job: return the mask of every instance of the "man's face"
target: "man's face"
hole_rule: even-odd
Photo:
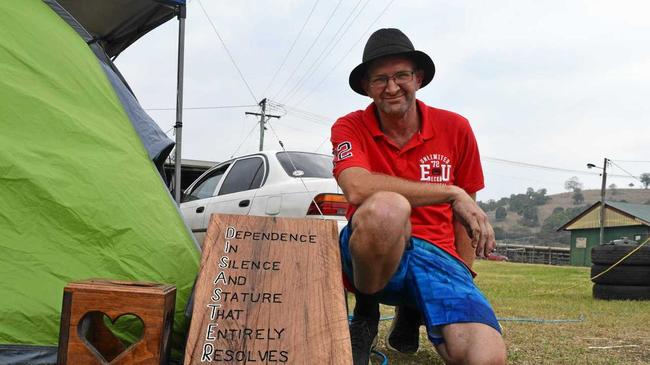
[[[401,117],[406,113],[409,108],[415,105],[415,93],[420,88],[423,76],[422,70],[416,72],[414,62],[405,57],[388,57],[373,62],[368,69],[367,77],[363,81],[363,86],[368,96],[373,99],[378,109],[382,112],[389,115]],[[414,72],[411,80],[401,84],[398,76],[405,73]],[[376,80],[384,80],[388,77],[387,83],[377,82]]]

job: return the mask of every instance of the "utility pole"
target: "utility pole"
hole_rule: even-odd
[[[605,205],[606,185],[607,173],[606,171],[609,160],[608,158],[604,158],[602,170],[603,170],[602,175],[601,195],[600,202],[600,220],[599,243],[602,244],[604,243],[604,237],[605,215]],[[601,168],[593,164],[588,162],[587,167],[590,168]]]
[[[174,182],[174,196],[176,204],[180,206],[181,196],[181,162],[182,130],[183,92],[183,80],[184,58],[185,30],[186,5],[180,5],[177,10],[177,14],[179,21],[178,50],[177,83],[176,123],[174,124],[176,140],[175,147]]]
[[[608,158],[604,158],[602,178],[601,193],[601,199],[600,222],[600,233],[599,231],[600,244],[604,244],[604,237],[605,215],[605,203],[606,181],[607,175],[606,171],[608,162]]]
[[[266,104],[267,100],[265,97],[259,104],[261,108],[261,113],[245,112],[246,115],[253,115],[260,116],[260,136],[259,151],[263,151],[264,141],[264,137],[265,125],[266,121],[270,118],[279,118],[282,116],[266,114]]]

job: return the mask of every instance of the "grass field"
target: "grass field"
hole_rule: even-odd
[[[650,364],[650,301],[605,301],[592,299],[588,268],[566,267],[486,261],[478,261],[474,269],[479,273],[476,282],[492,303],[501,322],[508,351],[508,363],[515,364]],[[381,322],[378,350],[387,355],[389,364],[443,364],[426,338],[426,331],[421,327],[421,337],[420,351],[414,355],[403,355],[387,350],[384,340],[390,324],[390,320]],[[581,322],[555,323],[538,323],[502,320],[509,318],[519,319],[574,320],[582,318]],[[382,316],[393,315],[393,307],[382,306]],[[381,364],[381,357],[373,355],[372,364]]]

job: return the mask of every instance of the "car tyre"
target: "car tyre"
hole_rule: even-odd
[[[613,264],[638,247],[638,245],[624,244],[606,244],[593,247],[591,253],[591,259],[593,264],[604,265],[609,265]],[[624,260],[621,264],[627,265],[650,266],[650,245],[646,245]]]
[[[598,284],[594,284],[593,289],[593,297],[597,299],[612,300],[650,300],[650,286],[630,286],[616,285]]]
[[[650,286],[650,266],[636,266],[620,265],[620,264],[601,276],[592,280],[594,283],[601,284],[626,285],[639,286]],[[612,265],[592,265],[591,270],[591,276],[592,278],[608,269]]]

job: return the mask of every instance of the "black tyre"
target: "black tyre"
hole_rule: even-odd
[[[628,244],[605,244],[593,247],[591,253],[591,259],[593,264],[608,265],[613,264],[638,247],[638,245]],[[650,245],[646,244],[633,254],[624,260],[621,264],[628,265],[650,266]]]
[[[592,280],[594,283],[601,284],[628,285],[639,286],[650,286],[650,266],[630,266],[620,264],[615,267],[598,278]],[[612,265],[593,265],[591,268],[591,278],[603,272]]]
[[[614,300],[650,300],[650,286],[628,286],[616,285],[594,284],[593,289],[593,297],[597,299]]]

